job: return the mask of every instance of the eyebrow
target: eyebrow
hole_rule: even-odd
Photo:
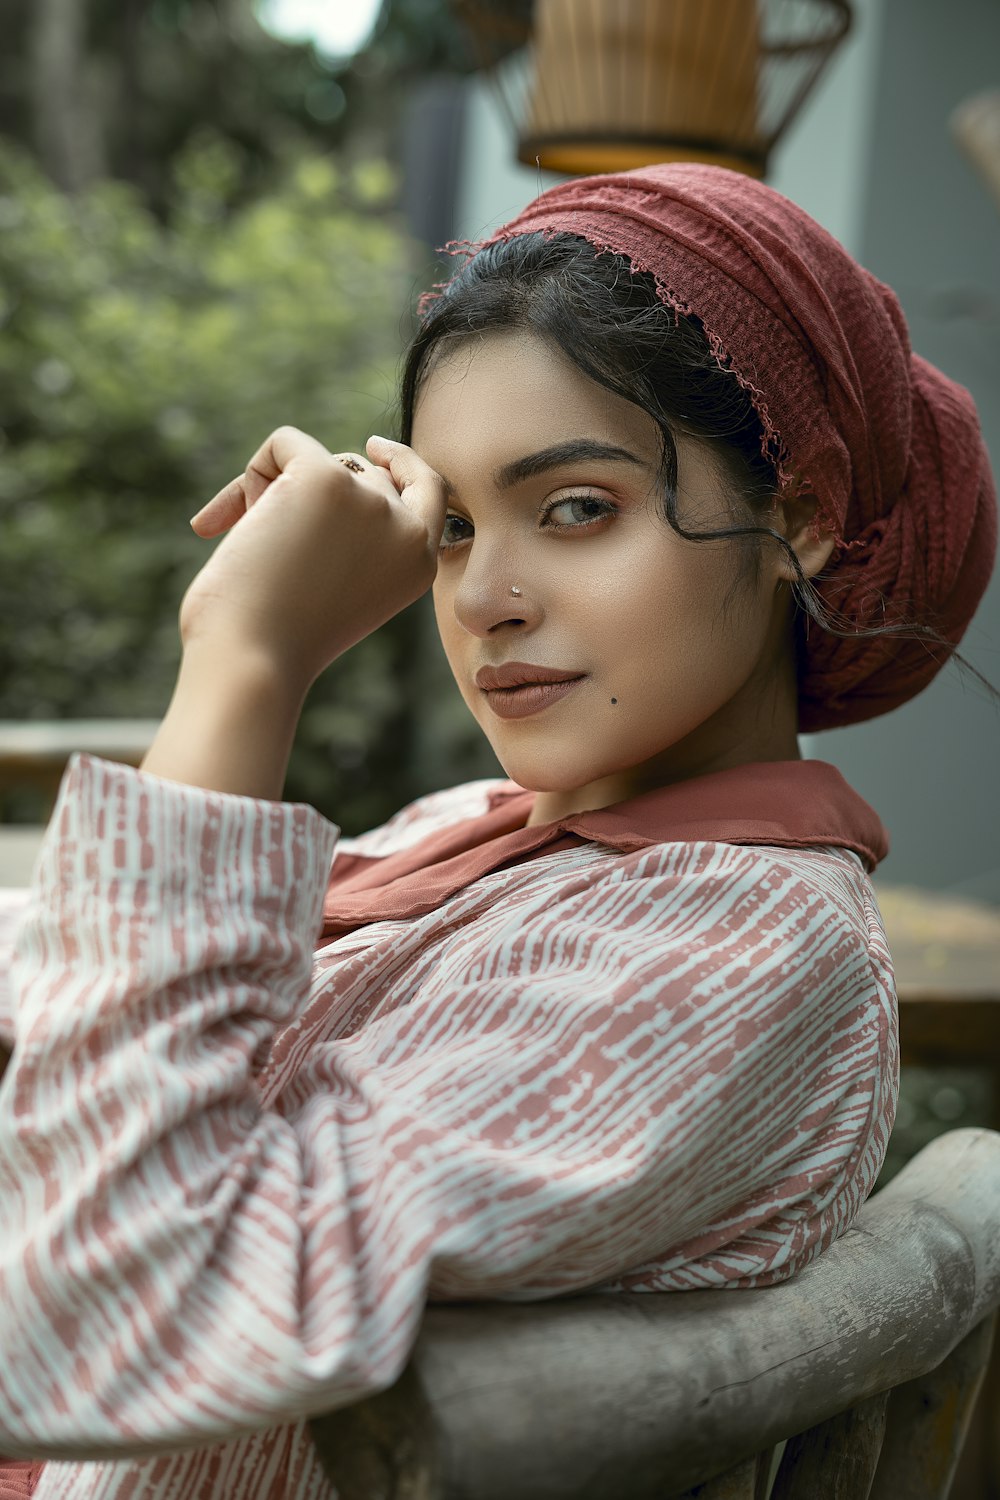
[[[568,440],[514,460],[495,470],[492,476],[493,483],[499,490],[508,489],[537,475],[568,463],[592,460],[624,462],[646,468],[645,460],[622,447],[585,438]],[[444,487],[453,498],[457,492],[446,478]]]

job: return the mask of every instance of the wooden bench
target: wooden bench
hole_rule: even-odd
[[[27,787],[39,795],[40,810],[32,816],[49,817],[66,765],[74,752],[81,751],[137,767],[148,751],[160,723],[158,719],[74,719],[58,721],[0,721],[0,818],[4,814],[9,793]],[[28,886],[46,824],[0,824],[0,887]]]
[[[865,1204],[853,1228],[790,1282],[769,1288],[661,1294],[582,1295],[529,1303],[475,1302],[429,1305],[408,1366],[390,1390],[311,1421],[320,1456],[342,1500],[754,1500],[945,1500],[991,1347],[1000,1295],[1000,1133],[969,1127],[936,1138]],[[774,1446],[787,1442],[772,1484]]]
[[[901,1061],[903,1066],[973,1066],[993,1070],[995,1080],[992,1127],[1000,1130],[1000,908],[912,887],[885,885],[876,879],[874,886],[889,943],[899,996]]]
[[[13,787],[27,785],[40,789],[47,799],[51,810],[66,763],[75,751],[82,751],[135,766],[139,764],[151,744],[160,723],[159,719],[79,719],[55,721],[0,721],[0,800]]]

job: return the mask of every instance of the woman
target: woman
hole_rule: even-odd
[[[716,168],[676,165],[563,184],[540,197],[430,298],[403,377],[401,444],[373,437],[363,454],[331,455],[306,434],[280,428],[192,523],[203,537],[229,532],[184,597],[179,685],[141,771],[78,755],[68,768],[17,938],[7,1029],[13,1053],[0,1096],[4,1207],[0,1451],[50,1460],[7,1475],[38,1496],[316,1500],[333,1494],[309,1440],[308,1418],[393,1384],[408,1359],[427,1300],[770,1285],[794,1275],[847,1230],[876,1180],[894,1118],[899,1060],[891,960],[869,877],[889,847],[879,819],[830,764],[800,759],[797,734],[883,714],[921,690],[955,651],[989,579],[996,548],[996,497],[971,398],[910,351],[898,302],[800,210],[766,186]],[[423,796],[371,833],[349,840],[311,808],[280,802],[287,757],[305,692],[325,665],[429,588],[456,683],[508,774]]]

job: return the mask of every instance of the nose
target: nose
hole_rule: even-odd
[[[528,567],[520,562],[517,550],[508,546],[499,546],[488,549],[478,544],[476,539],[469,548],[460,578],[454,590],[452,605],[457,622],[471,634],[486,637],[497,632],[503,625],[509,625],[521,632],[532,627],[539,618],[538,590],[532,588]],[[511,592],[514,586],[521,590],[517,596]]]

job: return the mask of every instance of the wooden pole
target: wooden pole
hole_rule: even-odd
[[[889,1391],[884,1391],[790,1439],[786,1447],[771,1494],[771,1500],[816,1500],[820,1496],[833,1500],[867,1500],[879,1461],[885,1428]]]
[[[947,1500],[977,1398],[989,1361],[997,1318],[995,1312],[977,1324],[942,1363],[928,1373],[893,1390],[882,1456],[870,1500]]]

